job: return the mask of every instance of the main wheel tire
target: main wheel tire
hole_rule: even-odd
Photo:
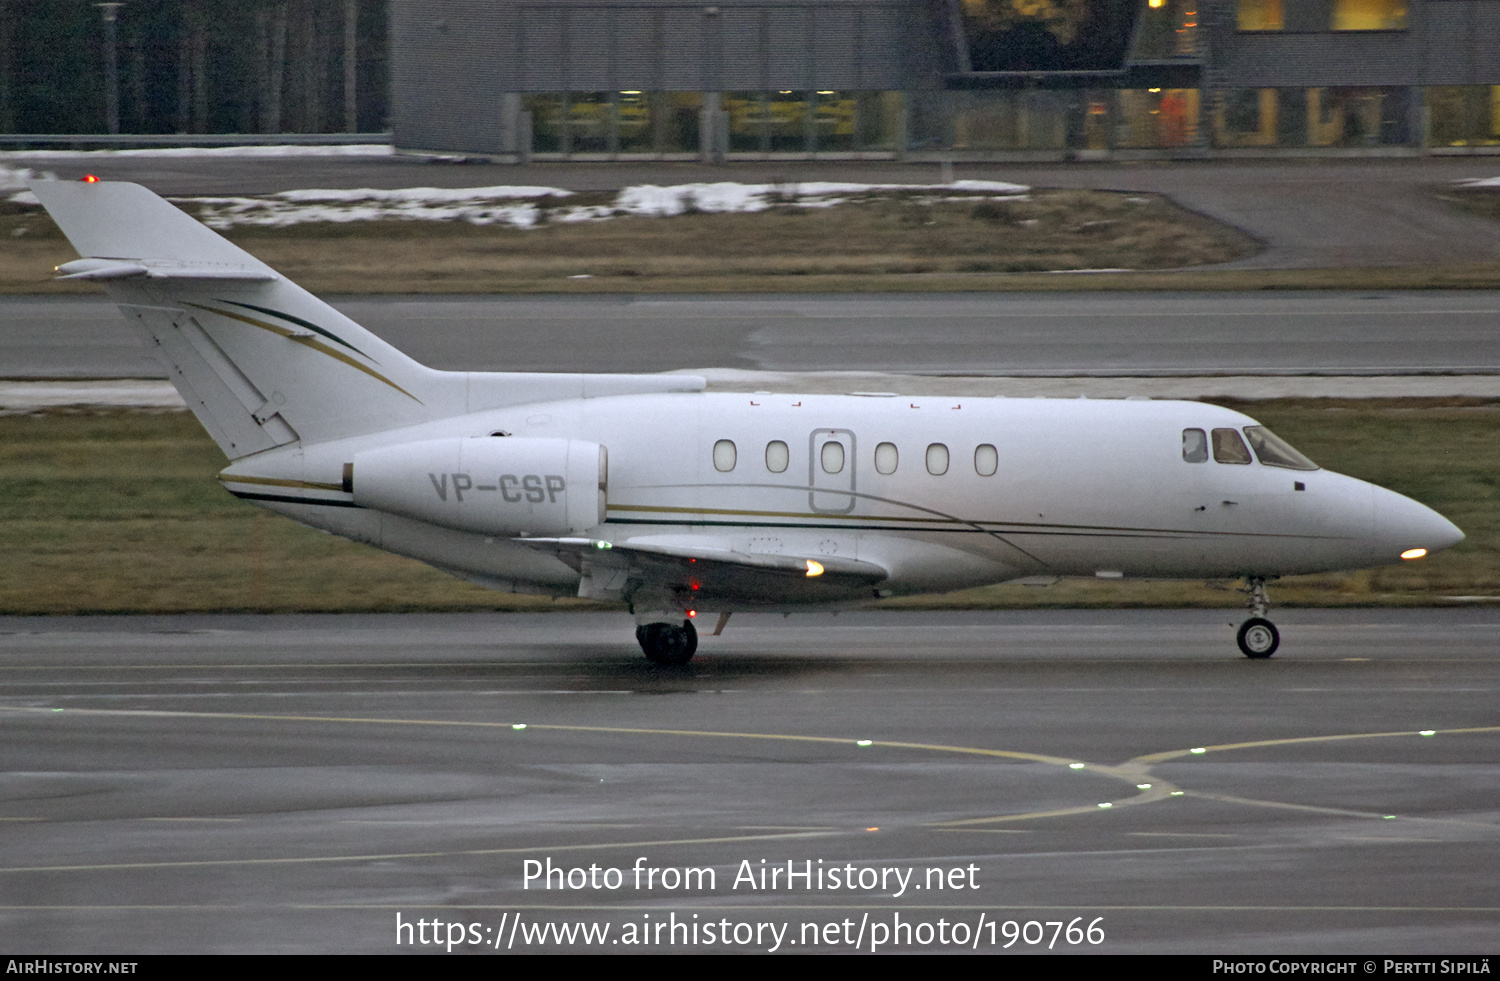
[[[690,620],[685,620],[681,626],[665,623],[653,623],[638,627],[638,636],[647,658],[654,663],[665,666],[684,666],[694,655],[697,645],[696,629]]]
[[[1246,620],[1240,627],[1237,634],[1237,643],[1244,655],[1253,659],[1263,659],[1271,657],[1279,647],[1279,632],[1273,623],[1262,617],[1253,617]]]

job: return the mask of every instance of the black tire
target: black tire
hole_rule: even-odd
[[[694,655],[697,645],[696,629],[690,620],[685,620],[680,627],[666,622],[638,626],[637,635],[647,659],[661,666],[681,666],[687,664]]]
[[[1271,657],[1279,647],[1279,632],[1273,623],[1262,617],[1253,617],[1246,620],[1240,627],[1237,634],[1237,643],[1244,656],[1254,659],[1263,659]]]

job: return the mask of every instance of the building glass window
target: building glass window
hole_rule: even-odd
[[[1406,26],[1406,0],[1334,0],[1333,5],[1331,29],[1338,31],[1403,30]]]
[[[1198,34],[1200,0],[1148,0],[1141,13],[1131,58],[1135,60],[1157,60],[1192,56],[1199,53]]]
[[[652,118],[656,141],[656,151],[662,153],[697,153],[700,149],[700,123],[703,106],[703,96],[701,92],[679,92],[653,93]]]
[[[532,151],[539,153],[562,153],[562,112],[563,100],[559,95],[526,95],[524,103],[526,111],[530,112],[532,119]]]
[[[1170,148],[1194,145],[1198,140],[1199,91],[1195,89],[1171,89],[1153,88],[1144,90],[1120,90],[1117,146],[1129,148]]]
[[[1214,145],[1220,147],[1267,147],[1277,145],[1278,119],[1277,89],[1229,89],[1221,94],[1211,113]]]
[[[804,152],[808,151],[809,93],[801,91],[779,91],[768,94],[766,105],[766,127],[770,152]]]
[[[1427,146],[1475,146],[1500,144],[1500,86],[1444,86],[1426,88],[1424,93],[1428,122]]]
[[[854,123],[855,133],[855,150],[900,150],[903,109],[902,93],[894,92],[867,92],[855,93],[856,110]]]
[[[1284,22],[1282,4],[1283,0],[1238,0],[1237,28],[1242,31],[1279,31],[1284,29]]]
[[[1307,90],[1308,146],[1353,146],[1402,145],[1407,141],[1407,88],[1316,88]]]
[[[660,111],[658,106],[659,94],[632,90],[618,92],[616,98],[617,142],[619,153],[646,153],[657,152],[657,141],[654,123],[654,115]]]
[[[603,154],[613,151],[615,107],[610,98],[610,93],[598,92],[569,93],[566,138],[563,152]]]
[[[734,92],[725,94],[722,104],[729,121],[728,150],[732,152],[766,152],[769,148],[769,112],[765,94],[757,92]]]
[[[855,135],[859,104],[853,92],[819,91],[815,94],[813,124],[814,128],[814,150],[826,152],[853,151],[856,147]]]

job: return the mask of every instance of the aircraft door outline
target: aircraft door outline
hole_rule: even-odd
[[[809,506],[812,511],[822,513],[845,514],[852,512],[855,507],[857,457],[855,435],[850,429],[816,429],[809,436]],[[826,448],[835,443],[838,449]]]

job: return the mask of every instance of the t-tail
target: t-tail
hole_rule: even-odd
[[[418,363],[142,186],[130,183],[38,181],[30,187],[82,257],[57,268],[63,278],[100,281],[140,333],[188,405],[229,458],[236,459],[294,441],[314,442],[396,428],[466,411],[468,374],[433,370]]]

